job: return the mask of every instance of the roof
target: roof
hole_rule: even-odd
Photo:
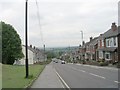
[[[90,44],[95,45],[97,44],[98,37],[94,38],[90,43]]]
[[[118,29],[114,31],[111,29],[110,29],[102,35],[104,36],[102,37],[106,38],[113,37],[113,36],[117,36],[118,34]]]
[[[83,47],[84,48],[89,45],[92,44],[92,45],[96,45],[97,43],[98,37],[96,37],[90,41],[86,43],[85,44]]]
[[[37,48],[35,48],[35,49],[30,47],[29,45],[28,48],[28,49],[34,53],[36,53],[43,54],[44,52],[44,51]],[[23,45],[24,47],[26,46],[24,45]]]

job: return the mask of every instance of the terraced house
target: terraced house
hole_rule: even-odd
[[[28,64],[33,64],[37,63],[42,62],[45,60],[47,60],[47,56],[44,52],[44,51],[39,49],[34,46],[33,48],[31,44],[29,47],[28,45]],[[14,64],[21,65],[25,65],[25,58],[24,56],[21,60],[18,60],[14,62]],[[25,57],[25,46],[25,45],[22,45],[22,51]]]
[[[98,37],[93,38],[91,37],[90,36],[90,40],[87,44],[86,42],[87,45],[86,46],[85,59],[88,60],[96,60],[96,51],[98,47],[98,42],[97,44]]]
[[[98,53],[97,57],[98,55],[97,59],[100,60],[106,60],[111,62],[114,63],[114,62],[118,62],[118,36],[117,38],[118,34],[118,28],[116,24],[114,23],[112,23],[111,28],[103,34],[100,35],[98,39],[98,47],[97,52],[98,50]]]

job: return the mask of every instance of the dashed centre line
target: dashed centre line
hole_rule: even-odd
[[[101,76],[91,73],[88,74],[101,78],[106,79],[105,77]]]
[[[96,74],[87,72],[83,70],[74,68],[75,67],[70,67],[70,68],[75,70],[78,71],[86,73],[93,76],[98,77],[102,79],[106,79],[107,78]],[[112,81],[115,83],[119,84],[120,82],[118,81]],[[110,81],[111,81],[111,80],[110,79]]]
[[[116,81],[113,82],[118,83],[120,83],[120,82]]]

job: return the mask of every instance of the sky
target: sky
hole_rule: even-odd
[[[43,47],[43,43],[44,44],[48,47],[61,47],[78,46],[80,45],[82,40],[81,38],[82,36],[81,31],[83,31],[83,40],[88,43],[90,37],[92,36],[93,38],[98,36],[106,31],[111,28],[111,24],[115,21],[117,25],[118,23],[118,1],[120,0],[28,0],[28,45],[32,44],[34,46],[39,47]],[[2,16],[0,16],[0,21],[3,21],[8,24],[11,24],[19,34],[22,41],[22,44],[25,44],[25,28],[24,30],[25,24],[25,0],[1,0],[0,3],[0,11]],[[38,10],[39,12],[40,18],[38,18]],[[38,7],[38,9],[36,5],[36,1],[37,1]],[[39,25],[39,21],[40,19],[40,23]]]

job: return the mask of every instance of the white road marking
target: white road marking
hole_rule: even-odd
[[[68,89],[70,90],[70,88],[67,84],[58,73],[55,69],[55,71],[56,73],[61,80]]]
[[[116,81],[113,82],[118,83],[120,83],[120,82]]]
[[[79,69],[75,69],[77,68],[69,67],[77,71],[86,72],[86,71]]]
[[[64,88],[65,88],[61,81],[60,80],[59,78],[59,82],[61,83],[63,89]],[[54,69],[55,73],[56,73],[55,67]],[[58,75],[57,74],[57,76],[58,76]]]
[[[85,66],[98,69],[102,68],[103,69],[116,70],[118,70],[118,68],[113,68],[115,67],[111,68],[113,67],[103,67],[90,65],[82,65]],[[76,65],[77,65],[77,64],[76,63]]]
[[[88,74],[101,78],[106,79],[105,77],[101,76],[91,73]]]

